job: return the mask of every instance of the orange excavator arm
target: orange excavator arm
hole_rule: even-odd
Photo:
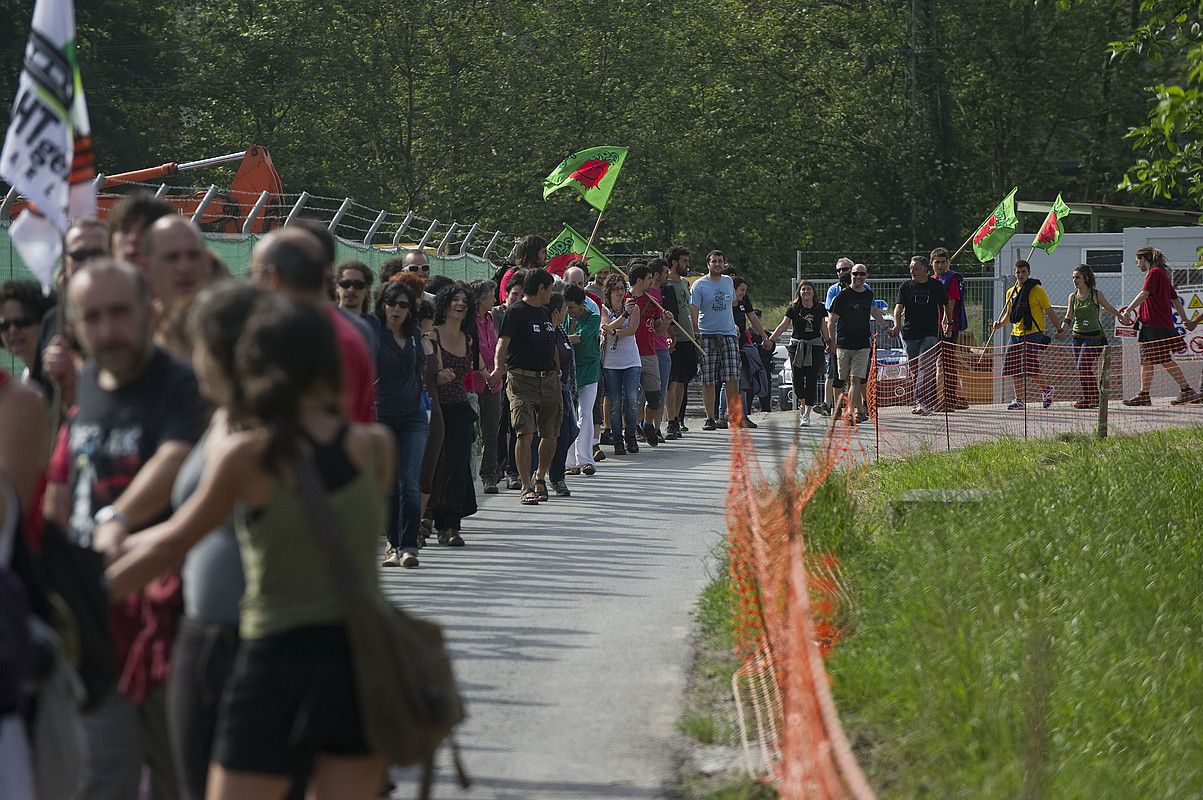
[[[244,151],[184,163],[170,162],[154,167],[103,176],[100,189],[137,183],[145,183],[176,175],[181,172],[237,161],[241,163],[229,190],[223,191],[208,204],[197,221],[202,224],[219,224],[222,231],[228,233],[240,233],[243,224],[263,192],[268,192],[269,197],[266,209],[252,222],[251,232],[260,233],[278,223],[274,218],[283,192],[282,182],[265,147],[253,145]],[[178,212],[191,218],[200,205],[205,192],[186,195],[164,194],[163,199],[175,206]],[[98,215],[104,219],[122,195],[100,193],[97,198]],[[26,205],[23,197],[8,204],[10,218],[15,218]]]

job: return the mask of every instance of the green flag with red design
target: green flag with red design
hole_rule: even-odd
[[[991,215],[981,224],[972,237],[973,250],[979,261],[986,262],[994,259],[1019,228],[1015,204],[1015,195],[1017,191],[1016,186],[996,207]]]
[[[1064,233],[1063,219],[1072,212],[1059,193],[1043,223],[1034,238],[1031,247],[1040,249],[1049,254],[1053,253],[1058,246]]]
[[[566,187],[574,187],[586,202],[599,212],[605,210],[618,175],[628,153],[628,148],[603,146],[586,149],[572,155],[559,164],[543,181],[543,198],[545,199],[554,192]]]
[[[585,260],[588,267],[587,271],[591,276],[614,265],[595,247],[588,246],[588,241],[570,226],[565,225],[563,232],[547,245],[547,271],[554,275],[562,277],[569,264],[574,260]],[[588,258],[584,255],[588,247]]]

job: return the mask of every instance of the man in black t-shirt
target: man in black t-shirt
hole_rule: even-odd
[[[856,411],[856,422],[863,422],[869,418],[865,402],[865,386],[870,365],[870,317],[876,320],[881,327],[888,328],[889,324],[874,303],[873,293],[865,286],[869,268],[863,264],[855,264],[852,269],[850,286],[840,291],[831,304],[829,311],[829,326],[834,335],[837,351],[838,374],[843,386],[840,391],[845,395],[851,385],[851,402]]]
[[[523,278],[523,299],[506,310],[498,340],[493,381],[507,373],[507,396],[509,400],[511,425],[516,435],[515,460],[522,486],[521,502],[525,505],[534,505],[547,498],[546,473],[555,453],[563,412],[555,329],[546,306],[553,291],[554,279],[545,269],[528,269]],[[537,432],[540,437],[537,473],[531,478],[531,440]]]
[[[935,372],[939,353],[937,346],[940,340],[940,319],[952,320],[953,308],[945,285],[929,276],[929,259],[924,255],[915,255],[909,263],[911,279],[901,284],[894,310],[894,325],[889,332],[892,337],[901,332],[908,358],[908,368],[911,376],[915,405],[911,413],[928,416],[936,406]]]
[[[176,474],[204,427],[203,406],[192,370],[152,344],[154,329],[146,278],[131,265],[104,259],[93,261],[72,278],[68,291],[71,323],[89,359],[77,382],[74,411],[61,430],[49,476],[45,514],[69,532],[76,545],[111,552],[126,535],[165,519],[170,509],[170,494]],[[86,797],[135,797],[143,763],[150,767],[154,792],[175,791],[177,780],[164,734],[166,723],[164,678],[182,604],[179,574],[174,572],[112,607],[110,616],[121,678],[119,686],[101,697],[84,718],[91,760]]]

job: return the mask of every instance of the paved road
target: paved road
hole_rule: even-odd
[[[390,596],[446,625],[470,713],[460,737],[467,767],[476,784],[468,796],[491,800],[623,798],[656,798],[672,783],[677,736],[673,725],[680,715],[690,659],[691,610],[713,564],[709,554],[721,540],[729,459],[727,433],[701,433],[699,422],[683,440],[601,463],[597,476],[570,479],[574,495],[532,508],[519,506],[517,491],[483,498],[481,512],[465,522],[467,547],[459,551],[434,545],[423,550],[418,570],[384,570],[384,584]],[[440,770],[439,796],[459,797],[446,768]],[[413,784],[402,783],[395,796],[412,797]],[[773,436],[767,428],[757,438]]]

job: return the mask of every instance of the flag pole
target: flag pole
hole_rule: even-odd
[[[604,211],[599,209],[599,213],[587,244],[585,256],[587,262],[588,254],[588,250],[592,248],[598,232]]]
[[[952,256],[950,259],[950,264],[960,255],[971,242],[976,231],[970,234],[964,242]]]
[[[1035,245],[1033,245],[1030,250],[1026,260],[1030,262],[1030,260],[1034,254],[1035,249],[1037,249]]]
[[[701,346],[693,336],[689,334],[677,320],[675,314],[672,322],[677,328],[701,353],[705,352]],[[620,274],[629,285],[630,281],[628,274],[615,264],[610,267]],[[662,305],[650,293],[646,295],[650,301],[659,308],[662,312],[666,311]]]

